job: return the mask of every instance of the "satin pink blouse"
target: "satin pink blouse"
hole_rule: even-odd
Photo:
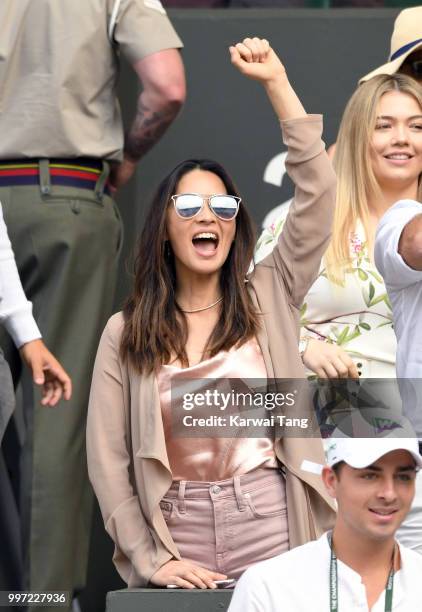
[[[266,379],[266,370],[260,347],[255,339],[251,339],[239,348],[234,348],[229,351],[223,351],[211,358],[191,367],[183,368],[170,365],[161,366],[157,378],[168,457],[174,480],[204,481],[208,482],[222,480],[246,473],[258,467],[277,468],[273,441],[268,438],[226,438],[222,437],[198,438],[193,437],[185,438],[172,435],[171,391],[183,380],[202,379],[208,378],[217,379]]]

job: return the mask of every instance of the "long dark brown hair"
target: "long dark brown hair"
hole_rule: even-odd
[[[188,334],[186,317],[175,300],[176,278],[174,257],[169,243],[166,239],[167,212],[171,196],[175,193],[180,179],[187,173],[195,169],[210,171],[219,177],[224,184],[228,194],[239,196],[236,186],[223,167],[215,161],[204,159],[190,159],[179,164],[160,183],[146,218],[137,249],[134,267],[134,285],[132,293],[123,307],[124,323],[120,349],[122,359],[129,360],[139,373],[151,373],[170,361],[175,355],[184,368],[189,365],[185,348]],[[257,333],[258,317],[246,288],[245,279],[253,254],[255,243],[255,230],[249,214],[242,202],[237,216],[235,237],[226,260],[221,270],[220,280],[223,313],[207,341],[203,356],[212,357],[222,350],[228,350],[235,345],[240,345]]]

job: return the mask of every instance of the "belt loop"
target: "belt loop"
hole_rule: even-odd
[[[243,495],[240,482],[240,476],[234,476],[233,478],[233,482],[236,499],[238,506],[239,511],[245,511],[247,507],[245,502],[244,501]]]
[[[99,176],[95,185],[94,191],[96,198],[100,201],[102,201],[103,196],[107,181],[109,176],[110,170],[110,166],[108,162],[103,160],[102,163],[102,170]]]
[[[51,193],[51,180],[49,166],[49,159],[41,159],[38,161],[39,169],[39,180],[41,193],[44,195],[47,195]]]
[[[179,484],[178,497],[177,495],[179,513],[182,514],[186,513],[185,501],[184,497],[185,495],[185,490],[187,481],[182,480]]]

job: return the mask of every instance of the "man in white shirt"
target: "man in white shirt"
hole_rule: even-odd
[[[414,612],[422,607],[422,557],[396,542],[394,534],[409,510],[414,496],[416,472],[422,467],[422,458],[419,454],[417,440],[408,438],[357,439],[331,439],[327,451],[327,466],[323,467],[322,476],[326,488],[338,502],[338,513],[332,534],[325,534],[318,539],[252,567],[245,572],[237,585],[228,612],[293,612],[326,611],[353,612],[360,611],[383,612],[389,610],[396,612]]]

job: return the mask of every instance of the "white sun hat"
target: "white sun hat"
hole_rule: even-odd
[[[391,48],[388,62],[370,72],[359,80],[359,83],[366,81],[379,74],[393,74],[397,72],[407,57],[413,52],[422,46],[422,6],[419,6],[406,9],[400,12],[395,21],[394,28],[391,40]]]

